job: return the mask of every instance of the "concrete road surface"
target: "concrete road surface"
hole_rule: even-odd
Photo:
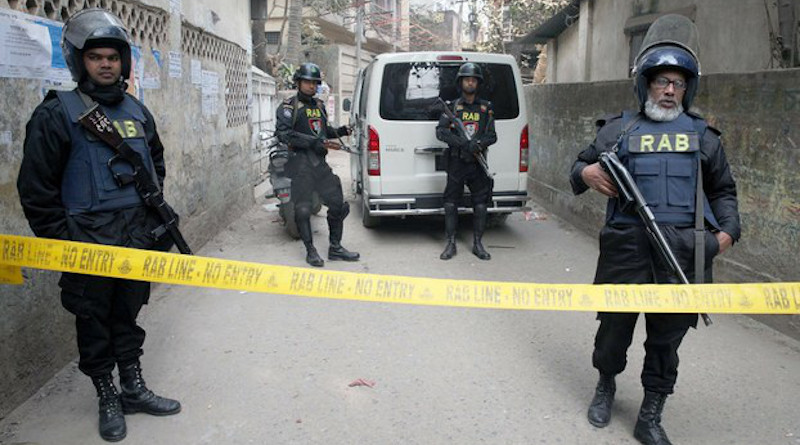
[[[632,432],[642,393],[639,379],[642,363],[643,330],[640,325],[629,354],[629,368],[620,376],[611,425],[596,430],[584,419],[597,377],[590,358],[596,323],[593,313],[460,309],[342,301],[159,285],[140,319],[148,333],[143,360],[146,381],[153,390],[180,400],[184,410],[176,416],[159,418],[140,414],[127,416],[127,445],[192,444],[633,444]],[[716,315],[714,327],[692,330],[683,342],[677,392],[667,400],[663,423],[674,444],[800,444],[800,343],[742,316]],[[373,231],[362,228],[358,209],[346,222],[344,245],[363,254],[358,263],[326,262],[325,267],[335,270],[447,278],[574,283],[591,282],[597,254],[596,241],[536,206],[529,220],[521,214],[512,215],[504,227],[488,231],[484,242],[494,258],[486,263],[470,254],[471,224],[466,218],[460,227],[458,256],[447,262],[437,259],[444,243],[441,218],[396,219]],[[97,434],[97,405],[93,387],[71,362],[34,396],[0,422],[0,444],[104,444]],[[257,205],[200,250],[198,255],[305,267],[302,244],[286,237],[274,209],[260,196]],[[327,249],[327,229],[323,215],[313,219],[317,248]],[[334,154],[337,171],[346,176],[346,154]],[[349,386],[359,378],[375,386]]]

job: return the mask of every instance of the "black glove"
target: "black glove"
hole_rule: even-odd
[[[347,136],[351,134],[351,130],[350,127],[345,125],[340,127],[336,130],[338,136]]]
[[[469,141],[467,150],[473,155],[482,149],[478,141],[474,139],[473,139]]]

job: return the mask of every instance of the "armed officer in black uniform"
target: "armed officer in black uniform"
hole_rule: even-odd
[[[487,209],[492,197],[492,180],[479,164],[477,156],[486,156],[487,148],[497,141],[491,102],[477,98],[478,87],[483,78],[481,69],[477,64],[469,62],[460,66],[456,80],[462,96],[449,104],[457,120],[461,120],[469,138],[460,131],[458,124],[444,114],[440,118],[436,131],[436,138],[448,144],[445,154],[447,181],[444,195],[445,227],[447,243],[439,258],[447,261],[456,255],[456,233],[458,221],[458,208],[463,196],[464,184],[468,186],[471,194],[474,216],[474,241],[472,253],[482,260],[490,260],[491,256],[482,245],[482,237],[486,227],[488,213]]]
[[[736,187],[720,139],[720,133],[699,116],[688,111],[697,90],[700,71],[696,51],[697,33],[693,23],[682,15],[667,15],[654,22],[646,36],[634,67],[634,86],[640,109],[598,122],[599,130],[593,143],[579,154],[571,172],[571,182],[575,195],[591,188],[609,197],[605,225],[600,233],[600,254],[594,282],[618,284],[679,283],[649,241],[639,217],[629,212],[618,197],[614,183],[597,162],[602,151],[615,150],[641,190],[678,261],[690,282],[712,282],[712,259],[740,238],[740,228]],[[644,396],[633,436],[643,444],[668,445],[670,441],[660,423],[666,397],[673,392],[677,376],[679,345],[690,327],[696,327],[698,314],[671,314],[647,313],[644,367],[641,374]],[[592,362],[600,375],[595,394],[588,411],[588,421],[597,428],[609,424],[616,387],[615,375],[624,371],[638,313],[600,313]]]
[[[298,68],[293,77],[298,89],[297,95],[285,100],[277,111],[276,133],[280,141],[287,144],[292,154],[288,166],[288,173],[292,180],[291,189],[291,199],[295,207],[295,219],[300,236],[307,250],[306,262],[315,267],[323,266],[324,262],[313,245],[310,217],[312,213],[312,195],[315,190],[328,208],[329,243],[328,260],[359,261],[359,253],[349,251],[342,246],[343,222],[349,213],[349,204],[344,201],[340,178],[335,175],[325,159],[328,151],[341,149],[340,142],[328,139],[349,135],[349,130],[345,125],[336,129],[329,126],[326,111],[322,101],[314,97],[317,87],[322,81],[320,68],[314,63],[304,63]]]
[[[163,188],[165,169],[162,144],[157,133],[154,118],[144,105],[124,92],[131,65],[131,52],[127,31],[117,17],[102,9],[86,9],[73,16],[64,24],[62,46],[65,59],[78,88],[67,92],[49,92],[27,123],[23,157],[17,184],[23,210],[34,233],[40,237],[136,248],[168,250],[172,242],[159,237],[163,232],[160,220],[144,204],[132,183],[122,187],[112,178],[115,173],[125,174],[133,171],[123,162],[109,162],[115,153],[101,141],[90,135],[76,122],[78,117],[93,101],[98,103],[131,148],[141,156],[149,172]],[[141,307],[148,302],[150,291],[149,282],[64,273],[60,281],[62,305],[75,316],[80,370],[93,380],[99,399],[99,433],[104,440],[117,441],[127,436],[124,414],[142,412],[162,416],[180,412],[180,402],[157,396],[145,386],[139,363],[146,332],[135,322]],[[119,369],[121,396],[117,393],[112,374],[115,364]]]

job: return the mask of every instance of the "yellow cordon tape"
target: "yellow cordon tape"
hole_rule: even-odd
[[[21,267],[44,269],[154,282],[333,299],[459,307],[530,310],[641,312],[691,312],[769,314],[800,314],[800,286],[799,282],[689,285],[608,285],[523,283],[455,280],[355,273],[263,264],[74,242],[8,235],[0,235],[0,284],[22,284]]]

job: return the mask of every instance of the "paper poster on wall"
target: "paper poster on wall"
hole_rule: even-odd
[[[146,89],[161,89],[160,74],[161,68],[163,64],[161,60],[161,52],[155,49],[151,49],[150,56],[154,63],[145,63],[145,73],[142,82],[142,87]]]
[[[219,80],[218,72],[202,70],[202,112],[204,116],[216,115],[218,106]]]
[[[169,64],[168,69],[170,78],[178,78],[182,77],[182,53],[179,51],[169,51]]]
[[[11,145],[13,141],[12,138],[12,133],[9,129],[4,131],[0,131],[0,145]]]
[[[154,59],[159,70],[162,68],[163,64],[162,60],[161,53],[159,50],[155,49],[151,49],[151,52]]]
[[[191,83],[199,87],[202,83],[202,68],[200,60],[196,59],[191,59],[190,67],[191,69]]]
[[[0,77],[7,77],[37,79],[47,79],[57,82],[71,82],[71,76],[64,61],[60,46],[62,23],[6,9],[0,9]]]

